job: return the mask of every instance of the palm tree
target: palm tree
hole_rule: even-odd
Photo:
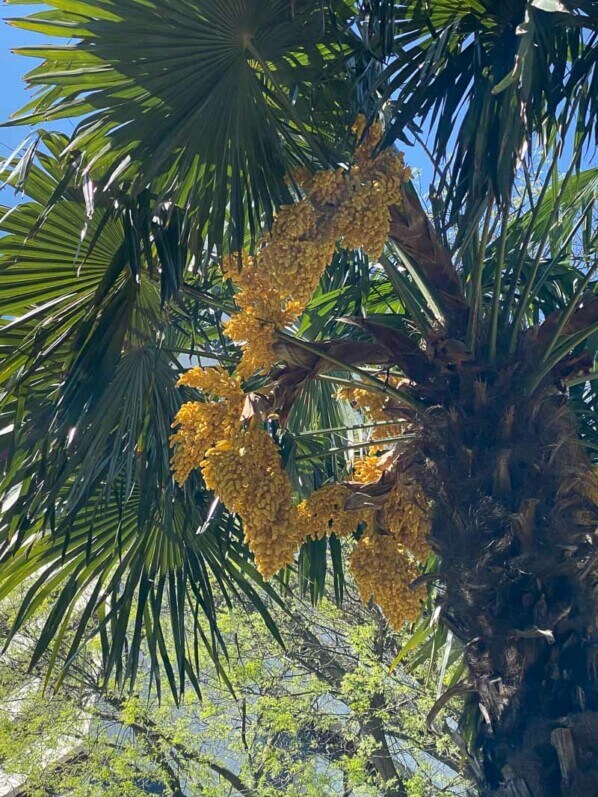
[[[18,25],[78,39],[76,44],[27,51],[44,60],[27,78],[42,91],[15,121],[37,125],[65,117],[82,117],[70,138],[44,132],[4,168],[7,180],[31,198],[2,218],[2,362],[6,468],[0,596],[28,577],[33,583],[14,625],[14,634],[42,601],[58,596],[35,653],[59,647],[75,602],[88,596],[88,607],[67,659],[95,632],[102,638],[107,671],[133,681],[141,640],[146,635],[155,672],[165,671],[174,692],[193,676],[193,654],[181,626],[187,602],[207,619],[197,630],[217,658],[219,635],[212,608],[211,585],[247,592],[272,624],[255,586],[265,589],[241,542],[237,519],[208,497],[198,474],[180,491],[169,477],[167,430],[181,402],[173,383],[190,356],[234,366],[239,354],[223,335],[222,324],[233,308],[232,287],[218,274],[216,256],[253,244],[279,204],[292,201],[297,167],[319,170],[351,160],[350,124],[357,110],[385,112],[388,144],[397,136],[421,135],[420,122],[431,119],[435,173],[430,219],[411,185],[391,214],[390,241],[378,266],[357,253],[338,253],[293,335],[281,332],[286,392],[273,394],[283,418],[293,408],[283,440],[288,471],[304,484],[340,474],[351,412],[326,392],[327,379],[366,378],[362,386],[389,392],[384,380],[361,369],[382,349],[387,367],[410,380],[393,398],[408,423],[412,470],[434,509],[426,581],[441,610],[420,624],[418,639],[444,640],[463,654],[465,675],[453,692],[469,695],[462,725],[480,762],[479,785],[483,794],[532,795],[593,793],[598,788],[595,559],[596,484],[589,453],[596,447],[592,364],[598,307],[594,294],[596,171],[580,171],[585,146],[596,129],[595,9],[590,2],[483,2],[363,2],[357,12],[350,2],[220,1],[56,0]],[[340,545],[334,537],[305,545],[298,564],[315,597],[321,592],[328,546],[341,595]],[[352,341],[358,360],[336,356],[338,338]],[[174,663],[163,645],[166,624],[177,643]],[[298,349],[310,356],[299,363],[289,360]],[[289,366],[297,389],[289,391]],[[363,501],[376,489],[361,488]]]

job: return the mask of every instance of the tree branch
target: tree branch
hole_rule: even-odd
[[[161,732],[153,721],[148,720],[146,725],[135,722],[128,725],[133,731],[155,742],[165,742],[182,758],[188,761],[193,761],[207,766],[230,784],[243,797],[257,797],[255,790],[243,782],[239,776],[226,767],[216,763],[202,755],[189,750],[179,743],[173,741],[168,735]],[[123,702],[116,698],[103,695],[103,699],[116,709],[122,709]]]

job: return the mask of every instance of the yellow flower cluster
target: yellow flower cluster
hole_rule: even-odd
[[[274,222],[271,235],[259,253],[260,261],[265,273],[282,298],[289,297],[300,304],[301,309],[306,305],[317,287],[322,275],[333,256],[337,239],[323,231],[321,213],[317,212],[310,200],[307,196],[294,204],[281,207]]]
[[[370,454],[362,458],[355,460],[353,464],[353,481],[363,484],[367,484],[378,481],[382,475],[383,471],[380,467],[380,458],[374,454]]]
[[[299,524],[303,530],[303,534],[317,540],[334,533],[339,538],[347,537],[354,533],[360,523],[370,524],[372,519],[372,512],[365,510],[345,510],[345,504],[351,494],[348,488],[340,484],[331,484],[314,491],[309,498],[303,501],[297,508]]]
[[[374,157],[374,151],[380,140],[382,132],[379,124],[374,124],[369,129],[363,141],[356,149],[354,166],[346,176],[346,186],[342,201],[338,204],[337,219],[338,230],[345,246],[349,248],[362,248],[370,258],[377,259],[381,255],[390,232],[390,206],[401,204],[403,199],[403,187],[406,181],[410,179],[411,173],[404,163],[403,154],[386,149]],[[358,133],[361,121],[354,127]]]
[[[363,535],[352,553],[350,567],[362,599],[366,603],[372,598],[379,606],[393,628],[398,631],[406,623],[416,619],[420,609],[420,601],[425,597],[425,588],[421,586],[413,590],[409,586],[419,574],[417,566],[406,551],[397,542],[394,536],[376,533]]]
[[[293,322],[301,312],[301,306],[296,302],[283,299],[278,291],[271,283],[266,273],[258,267],[258,261],[245,253],[243,257],[243,269],[238,271],[238,259],[232,255],[223,268],[225,275],[233,279],[241,290],[236,296],[236,302],[240,309],[224,326],[226,334],[234,341],[242,345],[243,349],[242,359],[237,368],[237,373],[243,378],[248,378],[254,373],[271,368],[278,359],[272,350],[273,334],[275,329],[284,327]]]
[[[418,576],[417,563],[426,560],[430,549],[425,539],[430,527],[429,510],[423,491],[416,486],[406,485],[398,478],[376,518],[377,523],[372,525],[373,531],[360,540],[351,558],[351,568],[362,597],[366,602],[372,595],[393,627],[399,630],[403,623],[414,619],[417,615],[422,589],[415,593],[408,586]],[[382,474],[379,458],[372,454],[354,463],[354,481],[366,484],[377,481]],[[383,533],[375,533],[378,527],[384,529]]]
[[[255,258],[242,255],[242,270],[238,268],[239,256],[234,254],[224,271],[241,290],[235,297],[240,310],[227,325],[226,330],[231,339],[241,344],[244,350],[239,372],[245,378],[256,372],[267,370],[277,361],[272,349],[273,331],[291,324],[298,317],[316,289],[339,241],[347,248],[362,249],[372,258],[379,258],[388,237],[390,226],[390,206],[402,203],[404,183],[410,179],[410,170],[405,167],[402,154],[387,149],[374,157],[374,151],[381,138],[381,127],[373,124],[362,143],[356,148],[355,163],[350,169],[342,168],[317,173],[313,178],[300,177],[298,181],[304,196],[295,203],[280,207],[270,234],[263,240]],[[355,131],[363,130],[364,120],[359,119]]]
[[[384,522],[399,544],[407,548],[416,559],[421,562],[426,560],[430,552],[430,547],[426,539],[430,529],[430,511],[425,497],[421,488],[413,485],[406,485],[402,484],[399,477],[384,506]]]
[[[301,179],[302,199],[279,210],[270,235],[262,241],[255,257],[232,255],[223,265],[224,273],[236,284],[238,312],[225,325],[227,335],[242,346],[243,354],[234,378],[221,368],[193,369],[180,380],[180,384],[198,388],[210,401],[189,402],[182,407],[174,422],[172,469],[176,480],[182,484],[194,468],[201,467],[207,487],[214,490],[229,510],[239,514],[243,520],[247,542],[254,554],[259,571],[267,578],[292,561],[294,553],[307,534],[317,539],[333,533],[342,538],[351,534],[360,523],[372,522],[372,511],[346,511],[345,504],[350,492],[341,485],[326,485],[296,507],[292,503],[291,486],[284,471],[278,449],[268,433],[253,419],[245,430],[240,421],[245,398],[239,381],[271,368],[278,359],[272,348],[275,330],[289,326],[298,318],[320,281],[339,241],[346,247],[362,248],[372,257],[379,257],[388,236],[391,206],[402,201],[403,186],[410,176],[401,156],[389,150],[373,156],[382,134],[380,127],[374,124],[356,149],[354,166]],[[370,417],[385,417],[386,397],[382,396]],[[356,134],[363,133],[364,119],[357,120]]]
[[[193,368],[179,379],[178,385],[196,388],[216,400],[187,402],[180,409],[172,425],[177,430],[171,437],[170,441],[174,451],[171,464],[175,480],[181,485],[185,482],[191,471],[199,466],[209,448],[222,439],[229,437],[238,426],[245,398],[238,378],[232,377],[222,368],[215,367],[206,369]]]
[[[266,580],[271,577],[282,568],[293,562],[295,553],[305,536],[297,522],[297,512],[292,503],[291,486],[282,465],[278,449],[268,432],[253,420],[247,430],[240,429],[228,440],[223,440],[207,452],[201,465],[206,486],[217,494],[230,511],[237,513],[243,520],[245,540],[254,555],[257,568]]]
[[[194,388],[213,398],[220,399],[225,399],[229,401],[240,400],[244,398],[239,379],[231,375],[223,368],[219,366],[204,368],[198,366],[190,369],[178,379],[177,386],[186,386]]]
[[[426,538],[430,530],[430,510],[423,491],[416,485],[405,485],[398,474],[396,481],[383,506],[379,520],[381,525],[392,534],[398,544],[409,551],[417,561],[422,562],[426,560],[430,551]],[[353,468],[353,480],[358,483],[367,484],[378,481],[383,472],[379,465],[380,461],[376,455],[371,454],[363,458],[355,461]]]
[[[412,177],[409,168],[405,166],[403,154],[390,149],[374,154],[382,135],[381,126],[376,122],[369,129],[363,140],[356,148],[354,165],[348,170],[341,167],[335,171],[323,171],[316,174],[311,181],[304,181],[304,189],[309,192],[309,201],[323,214],[319,224],[320,233],[335,241],[341,241],[346,248],[364,250],[372,260],[379,258],[388,239],[390,230],[390,206],[402,204],[404,184]],[[359,117],[353,129],[357,136],[361,135],[365,126],[365,118]]]
[[[307,536],[317,539],[333,533],[340,538],[350,536],[361,522],[369,528],[354,550],[351,561],[351,569],[364,601],[374,598],[393,626],[397,629],[417,615],[422,589],[413,592],[408,586],[417,576],[417,566],[407,548],[416,556],[420,555],[421,534],[426,528],[425,502],[417,490],[398,485],[392,493],[385,511],[390,534],[374,533],[373,510],[345,510],[346,501],[351,494],[347,487],[334,483],[315,491],[297,507],[293,506],[291,486],[283,467],[277,445],[255,417],[245,429],[239,424],[244,398],[238,377],[232,377],[221,368],[194,368],[182,377],[179,384],[197,388],[214,400],[207,402],[189,402],[182,407],[175,421],[173,468],[177,482],[182,483],[194,467],[201,467],[206,485],[216,493],[229,510],[238,514],[243,520],[246,542],[253,553],[258,570],[267,579],[294,560],[296,551]],[[370,456],[356,463],[356,476],[361,481],[370,481],[380,475],[376,457]]]
[[[267,431],[260,426],[256,417],[245,430],[241,424],[241,416],[245,399],[238,376],[232,378],[223,368],[193,368],[179,380],[179,384],[194,387],[214,400],[189,402],[182,406],[172,425],[178,428],[170,441],[175,450],[172,459],[174,478],[182,485],[193,468],[201,467],[207,487],[215,492],[229,510],[238,514],[243,520],[246,541],[254,555],[257,567],[264,577],[268,578],[292,561],[295,553],[305,535],[297,521],[297,509],[293,506],[290,482],[282,466],[279,450]]]

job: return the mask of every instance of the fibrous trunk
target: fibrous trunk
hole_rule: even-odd
[[[435,508],[431,542],[441,558],[441,573],[444,586],[443,613],[446,622],[464,643],[472,688],[470,699],[479,705],[478,739],[484,763],[483,794],[538,797],[598,794],[598,655],[595,530],[597,518],[595,476],[579,438],[565,396],[551,386],[524,400],[511,370],[491,378],[454,376],[451,398],[430,414],[423,432],[423,447]]]

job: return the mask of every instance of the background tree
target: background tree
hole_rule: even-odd
[[[250,604],[235,603],[233,613],[219,599],[219,626],[230,644],[230,658],[225,667],[226,683],[205,652],[199,652],[201,699],[190,692],[178,706],[168,694],[159,703],[150,686],[151,672],[142,664],[136,693],[125,695],[112,684],[104,689],[99,646],[92,646],[69,672],[64,688],[54,692],[42,691],[48,663],[46,656],[28,673],[30,655],[37,642],[39,623],[50,603],[25,628],[0,669],[0,760],[4,771],[18,774],[22,796],[60,793],[65,795],[150,793],[266,796],[271,795],[428,795],[465,793],[467,781],[458,773],[464,768],[454,710],[442,710],[428,729],[425,718],[434,702],[439,672],[420,664],[409,674],[403,669],[390,676],[388,670],[400,642],[375,606],[364,607],[351,586],[341,611],[327,596],[316,610],[288,589],[286,611],[275,610],[275,617],[288,643],[283,652]],[[4,601],[3,626],[8,627],[19,601]],[[185,621],[193,631],[194,616],[188,612]],[[75,615],[69,637],[77,630]]]

